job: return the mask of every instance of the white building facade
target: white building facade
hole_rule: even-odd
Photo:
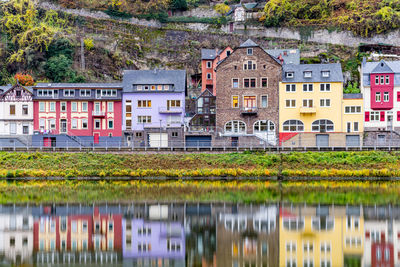
[[[33,135],[33,110],[32,93],[26,88],[18,84],[16,84],[8,89],[1,95],[0,100],[0,136],[28,135]]]

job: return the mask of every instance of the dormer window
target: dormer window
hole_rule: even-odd
[[[143,90],[149,90],[150,86],[149,85],[145,85],[141,88],[143,88]]]
[[[72,90],[64,89],[64,97],[73,96],[74,96],[75,90],[71,89]]]
[[[226,52],[227,56],[230,56],[231,52],[232,51],[227,50],[229,51]]]
[[[294,76],[294,72],[286,72],[285,76],[286,74],[286,78],[293,78]]]
[[[136,88],[139,92],[140,91],[142,90],[142,86],[141,85],[137,85]]]
[[[253,55],[253,48],[247,48],[247,55]]]
[[[16,90],[16,97],[21,97],[21,90]]]
[[[330,71],[322,71],[322,77],[326,77],[324,78],[330,77]]]
[[[304,71],[304,78],[311,78],[312,76],[312,72],[310,71]]]

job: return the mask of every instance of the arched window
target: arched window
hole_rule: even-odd
[[[304,125],[302,121],[298,120],[288,120],[283,123],[283,131],[286,132],[299,132],[304,131]]]
[[[259,120],[254,123],[254,132],[262,132],[275,131],[275,125],[272,121],[266,120]]]
[[[246,133],[246,124],[242,121],[230,121],[225,124],[225,132],[228,133]]]
[[[331,120],[327,120],[323,119],[321,120],[317,120],[312,123],[312,131],[315,132],[330,132],[334,131],[334,125],[332,121]]]

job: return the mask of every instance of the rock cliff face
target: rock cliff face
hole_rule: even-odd
[[[357,53],[355,48],[339,45],[324,44],[309,42],[303,40],[274,38],[250,36],[245,32],[241,34],[226,34],[216,26],[203,24],[200,30],[195,24],[174,24],[162,25],[158,22],[133,19],[125,20],[113,20],[105,13],[86,10],[65,9],[53,4],[41,2],[38,8],[53,9],[75,15],[74,29],[67,35],[76,45],[74,68],[80,70],[80,39],[93,38],[94,49],[85,52],[86,76],[89,81],[108,81],[121,79],[123,69],[148,69],[152,68],[181,69],[186,68],[188,75],[200,72],[200,48],[222,48],[227,46],[236,47],[247,39],[251,38],[266,49],[279,48],[301,48],[302,56],[312,57],[317,56],[321,53],[331,54],[345,60]]]

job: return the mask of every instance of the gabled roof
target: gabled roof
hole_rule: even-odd
[[[174,85],[173,92],[185,92],[186,86],[186,70],[125,70],[123,76],[123,92],[137,92],[133,89],[133,85]],[[153,93],[157,93],[159,91],[150,91]],[[164,93],[168,91],[162,91]]]
[[[329,64],[301,64],[297,65],[291,64],[283,65],[282,82],[288,83],[291,82],[295,83],[318,82],[343,82],[344,80],[341,65],[338,63],[333,63]],[[311,73],[311,78],[305,78],[303,73],[308,71],[312,72]],[[286,72],[293,72],[294,78],[286,78]],[[329,77],[323,77],[322,74],[323,71],[329,71]]]
[[[394,73],[394,72],[388,65],[384,60],[381,60],[371,72],[372,73]]]
[[[217,55],[217,51],[214,49],[201,49],[201,59],[211,60],[215,59]]]
[[[391,71],[391,73],[400,73],[400,61],[388,61],[382,60],[378,62],[363,62],[362,67],[363,74],[379,73],[375,71],[377,71],[377,69],[378,65],[383,62]],[[390,70],[388,69],[384,68],[387,70]]]
[[[201,97],[206,95],[211,96],[215,96],[209,91],[210,90],[206,88],[202,93],[201,91],[201,93],[196,99],[200,98]]]
[[[17,88],[18,88],[27,92],[32,95],[33,93],[25,87],[21,85],[18,83],[10,87],[5,91],[3,92],[1,96],[2,96],[2,97],[7,95],[7,93]]]
[[[66,88],[78,88],[76,89],[83,88],[118,88],[122,87],[122,83],[39,83],[35,86],[33,86],[34,89],[43,88],[54,88],[56,89],[61,88],[59,89]]]
[[[253,41],[254,40],[249,39],[247,40],[238,47],[244,48],[247,47],[258,47],[260,46]]]
[[[264,51],[268,52],[267,53],[278,59],[280,58],[278,57],[282,57],[284,64],[300,64],[300,50],[298,49],[269,49]]]

